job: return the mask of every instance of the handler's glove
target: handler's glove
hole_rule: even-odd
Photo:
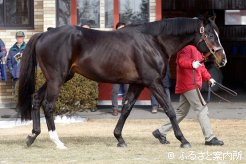
[[[209,84],[211,87],[215,86],[216,81],[212,78],[209,80]]]
[[[202,64],[198,61],[194,60],[192,63],[192,67],[195,69],[199,68]]]

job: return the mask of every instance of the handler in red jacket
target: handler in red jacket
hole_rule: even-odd
[[[176,61],[177,65],[177,73],[176,88],[175,90],[176,94],[180,94],[180,103],[179,107],[175,110],[178,123],[182,121],[186,116],[191,108],[196,112],[198,120],[202,129],[203,134],[205,138],[205,145],[223,145],[224,143],[216,138],[213,133],[208,115],[208,108],[206,104],[204,106],[205,102],[201,95],[201,99],[204,103],[202,103],[199,98],[198,93],[196,89],[196,85],[198,86],[199,90],[202,85],[202,81],[208,81],[212,87],[215,83],[215,80],[211,78],[211,76],[203,64],[199,62],[203,60],[202,54],[192,45],[189,45],[185,47],[179,52],[178,52]],[[154,137],[158,139],[163,144],[168,144],[170,143],[166,138],[167,133],[172,129],[171,123],[168,123],[153,132]],[[196,83],[194,81],[194,76]]]

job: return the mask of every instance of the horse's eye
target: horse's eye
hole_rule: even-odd
[[[209,37],[212,38],[215,36],[213,34],[209,34]]]

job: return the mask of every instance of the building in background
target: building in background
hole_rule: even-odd
[[[220,37],[228,58],[228,62],[227,66],[221,69],[223,76],[223,83],[230,87],[239,88],[246,87],[246,77],[243,68],[246,61],[246,0],[168,0],[0,0],[0,38],[5,42],[7,50],[15,41],[15,34],[17,30],[23,30],[26,34],[26,42],[34,33],[46,31],[48,27],[57,27],[66,24],[77,25],[86,24],[90,24],[93,28],[101,30],[112,30],[118,21],[123,21],[127,23],[139,23],[155,21],[163,18],[178,17],[193,17],[197,16],[203,12],[208,10],[214,12],[217,16],[216,24],[220,27]],[[0,82],[0,106],[8,106],[14,103],[14,97],[11,86],[11,81],[6,82]],[[111,86],[108,84],[100,84],[100,104],[110,104],[111,96]],[[149,98],[148,91],[146,90],[140,96],[141,104],[149,104]],[[171,74],[173,81],[175,81],[175,56],[170,60]]]
[[[153,21],[157,20],[156,11],[156,0],[83,0],[0,0],[0,37],[5,43],[8,51],[15,41],[15,33],[20,30],[26,33],[25,41],[28,41],[33,34],[46,31],[48,27],[56,27],[68,24],[75,25],[90,24],[92,28],[103,30],[112,30],[118,21],[123,21],[129,23],[137,23]],[[15,101],[10,76],[8,82],[0,82],[0,107],[14,107]],[[100,94],[99,96],[101,100],[111,100],[111,85],[107,84],[100,84]],[[143,94],[142,99],[148,99],[148,94],[147,96]]]

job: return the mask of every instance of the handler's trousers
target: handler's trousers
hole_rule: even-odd
[[[184,118],[185,118],[188,113],[190,108],[191,108],[196,112],[197,118],[199,122],[202,129],[203,134],[205,138],[205,141],[209,141],[214,137],[211,126],[209,117],[208,116],[208,109],[207,105],[203,106],[200,101],[197,91],[194,89],[181,94],[180,97],[180,104],[178,108],[176,110],[175,108],[176,118],[179,124]],[[168,132],[172,129],[172,126],[170,122],[166,124],[165,124],[159,128],[160,133],[165,136],[166,136]],[[201,99],[205,102],[203,98]],[[192,129],[193,128],[189,129],[192,130]]]

